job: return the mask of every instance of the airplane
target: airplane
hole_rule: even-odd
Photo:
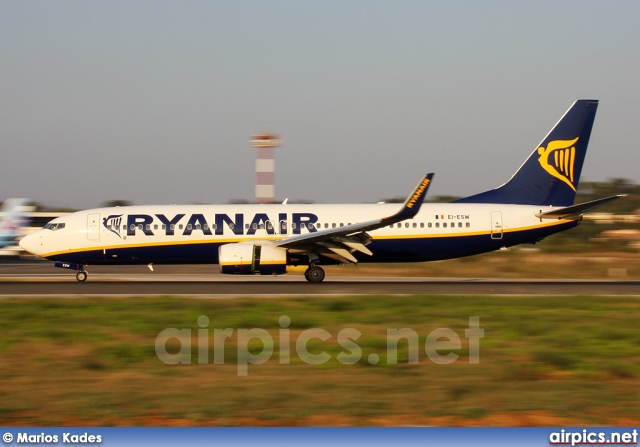
[[[21,235],[22,229],[29,223],[30,219],[26,213],[33,209],[28,199],[18,198],[11,198],[5,200],[0,210],[1,215],[0,220],[0,248],[12,247],[16,250],[4,250],[2,254],[11,253],[15,253],[20,250],[17,246],[18,240]]]
[[[55,266],[77,271],[76,278],[80,283],[87,279],[86,266],[147,264],[152,271],[154,264],[218,264],[222,274],[286,274],[288,266],[306,265],[305,278],[309,283],[320,283],[326,278],[322,265],[368,262],[422,262],[470,256],[527,243],[535,243],[551,235],[577,226],[586,212],[620,198],[618,195],[578,204],[574,200],[598,104],[598,100],[577,100],[568,110],[510,179],[497,188],[448,203],[422,203],[434,176],[427,173],[400,206],[393,204],[289,204],[130,206],[95,209],[73,213],[54,219],[41,229],[23,238],[19,244],[27,251],[55,262]]]

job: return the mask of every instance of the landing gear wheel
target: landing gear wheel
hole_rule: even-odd
[[[76,274],[76,278],[78,282],[85,282],[88,276],[87,272],[83,270],[84,271],[80,271]]]
[[[321,267],[317,266],[312,266],[307,269],[305,273],[305,277],[308,282],[315,283],[319,283],[323,281],[325,277],[325,272]]]

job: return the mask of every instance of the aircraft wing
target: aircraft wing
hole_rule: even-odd
[[[429,172],[419,183],[407,198],[399,211],[393,215],[369,221],[301,235],[283,239],[275,243],[276,246],[293,250],[319,253],[342,262],[357,262],[357,260],[351,253],[356,250],[369,255],[374,254],[366,246],[371,242],[371,238],[366,232],[388,226],[404,220],[412,218],[417,214],[426,195],[434,174]]]
[[[614,201],[626,196],[626,194],[621,194],[619,195],[612,196],[562,208],[553,210],[546,212],[541,212],[536,214],[536,217],[543,219],[564,219],[578,216],[603,205]]]

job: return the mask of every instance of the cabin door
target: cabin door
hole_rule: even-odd
[[[502,213],[498,211],[492,211],[491,214],[491,238],[498,240],[502,239],[503,235],[503,230]]]
[[[100,241],[100,213],[92,213],[87,215],[87,231],[86,236],[89,241]]]

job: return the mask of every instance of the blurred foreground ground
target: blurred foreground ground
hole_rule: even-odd
[[[261,426],[428,425],[440,426],[639,425],[640,419],[640,333],[637,329],[640,297],[572,296],[478,296],[418,295],[414,296],[294,297],[265,300],[252,299],[202,300],[167,296],[154,298],[5,299],[0,301],[0,425],[60,425],[189,426],[208,425]],[[503,252],[469,259],[419,265],[386,267],[362,266],[360,274],[399,274],[466,277],[605,277],[624,274],[630,279],[639,277],[637,256],[544,256],[534,253]],[[186,352],[186,361],[172,366],[161,361],[155,349],[159,334],[168,327],[187,331],[163,344],[171,356]],[[429,339],[432,332],[443,329],[459,338],[460,344],[439,345],[438,355],[453,355],[456,361],[441,365],[427,356],[427,350],[449,339]],[[479,362],[473,364],[471,344],[466,331],[475,316],[484,332],[479,341]],[[388,334],[406,328],[417,336],[415,345]],[[238,334],[257,327],[264,337],[247,340]],[[221,347],[214,337],[217,331],[231,331]],[[359,338],[341,339],[342,330],[357,330]],[[262,364],[246,362],[263,352],[270,353]],[[308,360],[326,353],[328,360],[312,365]],[[297,348],[305,335],[310,336],[302,356]],[[418,354],[418,363],[411,362],[411,353]],[[238,372],[244,364],[247,368],[245,377]],[[336,271],[354,272],[350,269],[335,267]]]

